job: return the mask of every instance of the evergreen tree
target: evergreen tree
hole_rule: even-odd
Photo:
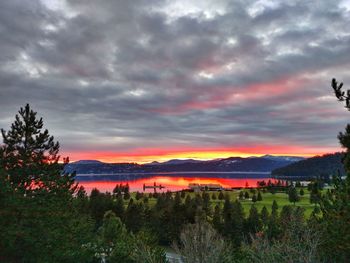
[[[301,188],[299,194],[300,196],[304,196],[305,193],[304,192],[303,188]]]
[[[255,194],[253,194],[252,199],[253,204],[254,203],[257,202],[257,198]]]
[[[116,202],[114,206],[113,213],[114,211],[115,215],[121,219],[125,218],[124,217],[124,213],[125,211],[123,198],[120,196],[118,196],[116,200]]]
[[[240,191],[239,194],[239,199],[242,200],[243,200],[244,196],[244,195],[243,191]]]
[[[314,183],[310,184],[310,203],[312,203],[316,205],[316,204],[320,202],[321,198],[321,194],[319,190],[318,185],[315,181]]]
[[[219,205],[216,205],[214,209],[213,220],[213,225],[215,229],[219,232],[221,232],[222,227],[221,210]]]
[[[137,191],[135,197],[135,198],[137,201],[141,199],[142,198],[142,194],[141,193]]]
[[[267,236],[269,240],[272,240],[277,238],[280,232],[279,225],[278,206],[276,201],[274,199],[272,206],[272,208],[270,218],[268,222],[267,231]]]
[[[133,201],[132,197],[129,202],[128,206],[125,212],[125,223],[128,230],[134,233],[137,233],[141,228],[144,222],[144,207],[142,202],[137,204]]]
[[[124,200],[129,200],[131,196],[130,195],[129,191],[125,191],[127,192],[124,192]]]
[[[276,201],[276,200],[273,200],[272,209],[272,211],[276,211],[276,213],[278,209],[278,205]]]
[[[267,208],[264,206],[261,211],[261,219],[264,226],[267,226],[269,222],[269,214]]]
[[[0,166],[3,167],[9,179],[15,190],[23,193],[30,194],[34,192],[52,192],[56,194],[68,193],[73,194],[77,187],[74,181],[74,174],[62,174],[62,165],[58,163],[60,158],[59,153],[59,143],[54,141],[54,137],[49,135],[48,129],[43,130],[43,118],[37,119],[37,113],[32,110],[28,103],[25,107],[20,109],[9,131],[1,130],[3,140],[3,144],[0,148]],[[67,162],[68,158],[63,161]]]
[[[203,209],[206,213],[208,216],[210,213],[210,196],[208,192],[204,192],[202,193],[203,205]]]
[[[297,189],[295,187],[291,186],[288,191],[288,197],[290,202],[293,202],[294,205],[296,205],[294,204],[300,200],[300,198],[298,194]]]
[[[257,201],[262,201],[263,200],[262,197],[260,190],[259,192],[258,190]]]
[[[345,132],[340,132],[338,138],[341,145],[346,151],[343,160],[343,165],[347,175],[345,181],[339,175],[334,178],[334,188],[332,196],[326,195],[320,199],[320,207],[323,214],[322,221],[325,231],[324,242],[322,248],[322,252],[325,254],[326,260],[332,260],[335,262],[346,262],[350,257],[350,177],[350,123],[345,127]],[[345,101],[345,106],[348,110],[350,106],[349,89],[346,93],[342,89],[343,83],[338,84],[336,80],[332,78],[332,87],[337,98],[341,101]]]
[[[250,209],[248,218],[247,219],[247,232],[253,234],[260,231],[262,226],[261,220],[257,209],[253,204]]]
[[[126,228],[118,217],[111,211],[107,211],[104,216],[103,220],[103,224],[99,230],[97,241],[97,250],[94,256],[101,262],[118,262],[133,263],[131,256],[133,249],[131,236],[127,234]]]
[[[229,198],[225,198],[225,200],[222,213],[223,215],[223,235],[228,236],[233,236],[232,216],[232,203],[231,203]]]
[[[234,203],[233,201],[231,212],[232,210],[232,217],[231,222],[233,230],[233,234],[231,237],[233,244],[235,247],[239,247],[241,244],[243,240],[245,216],[243,208],[241,204],[237,199]]]
[[[245,199],[249,199],[249,197],[250,197],[248,192],[246,191],[245,190],[244,197]]]
[[[218,197],[219,200],[224,200],[225,197],[224,196],[223,192],[221,191],[220,190]]]
[[[59,164],[59,145],[43,126],[43,119],[37,119],[35,112],[27,104],[16,116],[15,121],[8,132],[2,129],[3,143],[0,147],[0,193],[0,260],[4,262],[91,262],[93,253],[84,245],[92,241],[92,223],[86,212],[86,194],[82,187],[78,191],[74,179],[74,174],[62,174],[63,165]],[[73,194],[77,194],[75,199]]]

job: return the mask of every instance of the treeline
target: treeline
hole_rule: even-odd
[[[83,188],[78,186],[74,179],[74,174],[62,174],[63,166],[59,162],[59,145],[43,126],[42,119],[38,119],[28,105],[21,109],[9,131],[2,130],[3,143],[0,147],[0,262],[27,263],[89,262],[162,263],[167,262],[164,249],[160,246],[173,246],[185,263],[229,262],[346,262],[350,257],[350,176],[345,181],[336,176],[334,183],[334,189],[323,194],[318,191],[318,186],[309,189],[314,193],[315,208],[319,206],[320,210],[316,209],[307,221],[303,209],[294,205],[280,207],[274,202],[269,213],[266,206],[259,212],[254,204],[246,215],[239,200],[232,200],[222,192],[215,197],[206,192],[192,196],[185,193],[167,193],[147,195],[137,193],[134,200],[126,185],[118,185],[112,193],[102,193],[95,189],[88,196]],[[350,125],[345,132],[339,136],[342,146],[350,149]],[[289,201],[294,203],[298,201],[298,194],[295,187],[290,187],[288,191]],[[261,195],[252,192],[252,201],[259,202]],[[249,192],[241,192],[239,199],[249,198]],[[346,167],[350,167],[350,158],[345,158]],[[213,202],[218,199],[223,202]]]
[[[338,170],[343,176],[345,173],[344,168],[342,162],[342,158],[344,157],[344,153],[336,153],[332,154],[327,154],[310,158],[297,162],[291,164],[284,167],[273,170],[271,174],[277,177],[291,177],[303,179],[306,179],[322,177],[329,178],[333,175],[338,174]]]

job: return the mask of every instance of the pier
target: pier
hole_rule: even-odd
[[[153,189],[154,191],[155,193],[156,191],[156,189],[160,189],[160,190],[166,187],[160,184],[158,186],[155,181],[153,185],[149,185],[143,184],[143,191],[145,191],[147,189]]]

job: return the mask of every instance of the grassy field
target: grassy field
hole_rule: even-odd
[[[262,201],[255,202],[255,205],[260,212],[265,205],[269,212],[271,211],[272,204],[275,199],[281,212],[282,206],[289,205],[294,205],[293,203],[289,202],[287,194],[279,192],[274,194],[267,192],[265,193],[261,192],[262,197]],[[305,209],[305,216],[308,217],[312,212],[315,206],[309,202],[310,196],[309,191],[305,188],[303,188],[305,194],[302,196],[300,196],[300,201],[295,204],[297,206],[301,207]],[[224,195],[227,194],[230,196],[230,200],[233,201],[238,199],[240,191],[247,191],[251,198],[253,194],[247,189],[242,189],[244,190],[223,191]],[[246,214],[247,215],[249,213],[250,207],[254,204],[251,199],[244,200],[240,200]],[[219,199],[214,200],[211,198],[211,203],[212,207],[218,204],[222,207],[224,202],[223,200],[217,200]],[[155,204],[156,200],[155,198],[149,198],[148,201],[151,206]],[[212,191],[208,192],[211,196],[215,193],[217,199],[220,192]],[[190,196],[194,198],[197,193],[189,192],[185,194]],[[135,200],[136,193],[131,193],[131,197]],[[148,197],[148,193],[144,195]],[[299,193],[300,188],[297,192]]]

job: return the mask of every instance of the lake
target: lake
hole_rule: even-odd
[[[131,192],[139,191],[144,192],[143,185],[153,185],[154,183],[166,187],[161,190],[157,189],[157,191],[179,191],[184,189],[188,189],[188,185],[191,183],[204,184],[220,184],[223,188],[242,187],[256,187],[258,181],[267,180],[275,181],[271,177],[270,173],[248,172],[229,172],[225,173],[207,172],[177,173],[138,174],[126,174],[106,175],[102,174],[84,175],[77,175],[76,178],[80,185],[84,186],[85,189],[89,194],[93,188],[96,188],[102,192],[111,192],[117,184],[124,184],[128,183]],[[153,189],[146,189],[145,192],[153,192]]]

